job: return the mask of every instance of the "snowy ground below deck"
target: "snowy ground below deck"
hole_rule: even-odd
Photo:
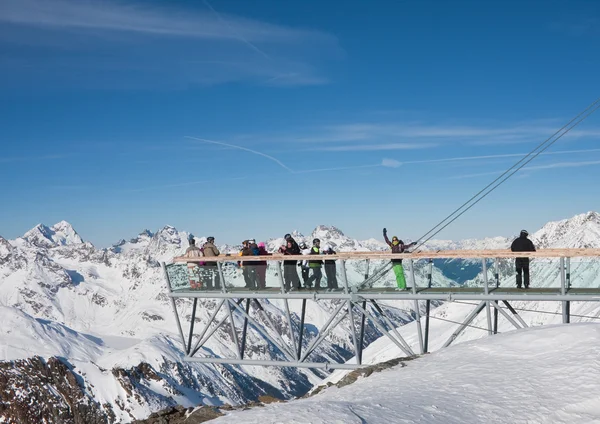
[[[600,423],[600,324],[584,323],[527,329],[460,344],[409,362],[405,368],[396,367],[360,380],[353,384],[342,388],[330,388],[311,398],[233,413],[210,423],[345,423],[373,424],[410,423]]]

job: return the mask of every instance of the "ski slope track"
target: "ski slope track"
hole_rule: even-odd
[[[303,369],[185,363],[180,360],[184,355],[160,265],[185,252],[188,233],[166,226],[156,232],[145,230],[134,238],[120,241],[108,249],[99,249],[82,239],[69,223],[63,221],[50,227],[41,224],[14,240],[0,239],[0,318],[4,323],[0,332],[0,420],[22,422],[128,422],[173,405],[193,406],[200,405],[243,404],[265,395],[286,399],[294,398],[327,381],[337,381],[345,375],[341,370],[331,374]],[[600,247],[600,215],[590,212],[562,221],[549,223],[531,236],[538,247]],[[387,250],[386,244],[374,239],[359,241],[348,237],[335,227],[319,226],[307,237],[294,231],[295,240],[310,242],[316,237],[339,251]],[[348,323],[342,322],[315,352],[319,357],[337,361],[351,360],[354,352]],[[376,363],[403,355],[375,327],[366,327],[363,363]],[[560,304],[552,302],[535,304],[521,302],[513,306],[532,310],[521,314],[529,325],[560,323],[560,316],[542,312],[559,312]],[[425,249],[463,249],[508,247],[513,237],[498,237],[482,240],[447,241],[431,240]],[[335,307],[330,301],[308,302],[305,338],[312,341]],[[416,327],[412,321],[413,301],[387,302],[397,322],[405,322],[399,331],[416,350]],[[235,356],[235,347],[229,326],[222,326],[203,348],[206,355]],[[589,259],[572,265],[572,286],[599,285],[600,264]],[[480,264],[454,260],[434,266],[433,285],[445,286],[458,284],[448,275],[468,269],[476,269]],[[249,325],[247,355],[255,360],[271,356],[277,349]],[[532,264],[533,285],[558,285],[558,267],[537,259]],[[453,302],[434,309],[432,315],[460,322],[473,306]],[[437,350],[455,328],[454,324],[432,319],[430,347]],[[200,329],[218,304],[213,300],[200,300],[195,327]],[[275,326],[284,326],[282,300],[263,304]],[[349,281],[360,281],[367,269],[364,261],[347,261]],[[573,322],[579,319],[575,315],[600,315],[595,304],[572,303]],[[191,302],[178,298],[177,305],[186,332],[190,325]],[[460,342],[484,337],[486,332],[469,327],[455,342]],[[512,265],[510,261],[501,265],[502,285],[513,285]],[[300,302],[290,301],[293,324],[299,325]],[[242,276],[232,269],[226,279],[235,285],[244,286]],[[267,239],[268,250],[275,251],[283,242],[282,238]],[[268,285],[279,286],[275,268],[268,271]],[[415,264],[417,278],[424,278],[426,264],[420,261]],[[395,287],[394,275],[390,272],[380,284]],[[481,284],[481,275],[459,281],[465,284]],[[222,252],[238,252],[239,246],[221,245]],[[511,326],[501,320],[500,332],[510,332]],[[252,317],[264,324],[262,315],[253,310]],[[483,315],[472,325],[485,327]],[[236,316],[236,328],[241,328],[243,319]],[[370,265],[374,270],[379,264],[372,261]],[[30,408],[33,397],[37,408]],[[197,245],[206,239],[198,236]]]

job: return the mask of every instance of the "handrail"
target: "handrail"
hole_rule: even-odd
[[[600,248],[576,248],[574,249],[542,249],[535,252],[512,252],[506,249],[486,250],[455,250],[433,251],[422,251],[409,253],[395,254],[388,252],[340,252],[334,255],[288,255],[276,254],[265,256],[253,256],[223,255],[215,257],[175,257],[172,262],[179,263],[222,262],[240,261],[241,262],[272,261],[337,260],[353,260],[364,259],[379,260],[402,259],[422,259],[445,258],[449,259],[486,258],[515,258],[519,257],[538,258],[583,257],[600,257]]]

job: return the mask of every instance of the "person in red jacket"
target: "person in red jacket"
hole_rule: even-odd
[[[387,230],[385,227],[383,230],[383,234],[385,242],[391,247],[392,253],[403,253],[407,249],[412,246],[416,245],[416,241],[407,245],[405,245],[397,236],[393,236],[391,242],[387,236]],[[406,281],[402,264],[402,259],[392,259],[393,269],[396,277],[397,285],[400,290],[406,290]]]

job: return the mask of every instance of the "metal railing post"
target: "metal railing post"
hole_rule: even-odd
[[[420,353],[423,354],[424,352],[424,343],[422,330],[421,323],[421,317],[419,307],[419,303],[418,299],[414,299],[415,311],[415,317],[417,328],[418,337]],[[409,260],[411,271],[412,291],[415,296],[417,293],[417,287],[414,269],[414,263],[412,259]]]
[[[489,286],[487,268],[487,262],[485,258],[483,258],[482,263],[482,269],[484,284],[484,293],[486,296],[489,295]],[[493,334],[492,321],[491,317],[490,302],[486,300],[486,313],[488,329],[488,334],[491,335]]]
[[[430,319],[430,308],[431,300],[427,299],[426,302],[426,314],[425,323],[424,346],[424,352],[426,353],[429,351],[428,346],[429,339]],[[429,259],[428,262],[428,275],[427,273],[428,288],[432,287],[433,260],[434,259]]]
[[[561,289],[561,295],[566,295],[566,287],[565,264],[565,258],[560,256],[559,265],[560,269]],[[563,323],[569,323],[568,302],[566,301],[562,301],[562,315]]]
[[[500,284],[499,279],[499,258],[495,258],[494,261],[494,273],[495,285],[496,289],[498,289]],[[497,334],[498,330],[498,317],[499,305],[497,300],[493,302],[495,303],[494,313],[493,334]]]

